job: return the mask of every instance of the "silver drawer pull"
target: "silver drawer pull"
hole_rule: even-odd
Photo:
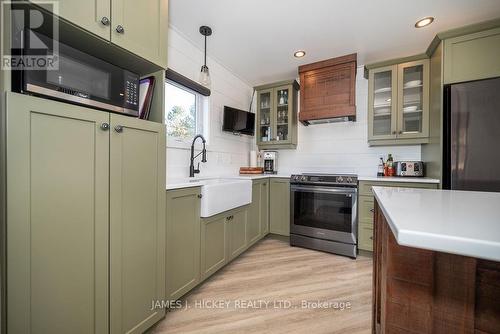
[[[370,212],[374,213],[374,208],[373,208],[369,210],[371,211]]]
[[[102,123],[100,126],[101,130],[105,131],[109,130],[109,124],[107,123]]]
[[[105,17],[102,17],[101,21],[102,25],[107,26],[109,26],[110,22],[109,18]]]
[[[117,33],[123,34],[124,32],[124,27],[121,25],[117,25],[116,30]]]
[[[124,132],[123,131],[123,126],[120,125],[116,125],[114,128],[114,130],[118,133]]]

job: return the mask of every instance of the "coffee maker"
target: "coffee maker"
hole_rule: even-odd
[[[264,173],[269,174],[277,174],[277,158],[278,152],[276,151],[264,151],[263,154],[263,163]]]

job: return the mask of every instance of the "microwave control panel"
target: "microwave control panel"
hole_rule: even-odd
[[[134,81],[126,80],[125,93],[125,102],[132,105],[137,105],[138,103],[138,86],[137,81]]]

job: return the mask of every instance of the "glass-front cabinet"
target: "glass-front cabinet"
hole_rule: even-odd
[[[428,143],[429,109],[429,59],[416,61],[371,69],[369,70],[368,127],[368,140],[371,145],[410,144]]]
[[[297,144],[297,108],[299,84],[295,81],[290,81],[256,87],[257,95],[257,111],[256,138],[258,147],[264,149],[295,148]]]

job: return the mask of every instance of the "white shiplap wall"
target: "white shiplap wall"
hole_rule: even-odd
[[[351,122],[311,125],[307,127],[299,123],[298,136],[298,145],[296,150],[279,150],[279,172],[295,172],[354,173],[367,176],[376,175],[380,155],[386,158],[388,153],[392,153],[396,160],[421,160],[421,145],[404,146],[369,147],[367,143],[367,117],[368,81],[363,76],[363,66],[359,66],[357,71],[356,96],[357,122]]]
[[[227,105],[237,108],[248,110],[252,94],[253,88],[235,75],[214,59],[208,56],[207,63],[210,70],[212,82],[211,89],[209,119],[209,141],[207,157],[208,162],[200,165],[201,173],[196,177],[238,173],[239,167],[248,164],[250,149],[253,145],[254,137],[242,136],[237,136],[221,131],[223,107]],[[203,64],[203,51],[196,47],[174,28],[170,26],[168,38],[168,67],[193,80],[197,81],[201,65]],[[188,177],[190,152],[188,148],[177,148],[167,147],[167,178]],[[210,48],[210,38],[207,44]]]
[[[367,105],[368,85],[367,80],[363,78],[363,66],[359,66],[357,74],[356,99],[357,113],[357,121],[340,123],[316,125],[306,127],[299,124],[297,150],[279,150],[279,172],[325,172],[356,173],[360,175],[376,175],[379,157],[391,152],[396,160],[421,160],[421,150],[419,145],[407,146],[369,147],[367,143]],[[246,136],[238,137],[221,131],[223,106],[227,105],[247,110],[252,94],[252,87],[211,57],[208,57],[208,65],[211,71],[212,83],[210,102],[210,118],[208,162],[201,165],[201,173],[199,177],[215,175],[237,174],[239,167],[249,164],[249,150],[255,150],[255,138]],[[169,30],[168,63],[170,68],[196,81],[204,54],[172,26]],[[189,156],[190,152],[187,148],[169,148],[167,150],[167,178],[188,177]],[[285,78],[276,78],[277,82]]]

